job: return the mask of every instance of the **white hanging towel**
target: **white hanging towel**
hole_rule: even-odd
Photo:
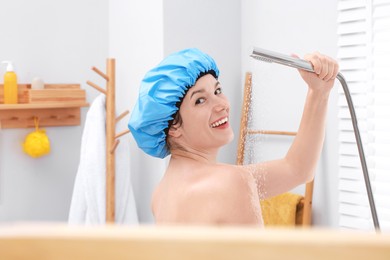
[[[105,224],[106,192],[106,151],[105,120],[106,116],[105,105],[105,95],[101,94],[95,99],[90,108],[87,115],[82,138],[81,147],[80,161],[75,181],[73,193],[68,220],[69,224],[84,225],[100,225]],[[117,148],[116,153],[116,224],[138,224],[136,206],[131,183],[130,168],[130,155],[128,142],[121,142]]]
[[[115,203],[116,205],[115,220],[117,224],[124,224],[131,225],[138,224],[138,218],[136,206],[136,202],[134,196],[131,178],[130,163],[130,138],[132,138],[131,133],[121,137],[120,142],[116,149],[116,173],[115,180],[116,178],[115,191]],[[122,121],[123,125],[121,127],[120,122],[117,124],[117,128],[122,130],[127,128],[127,124],[124,119]]]

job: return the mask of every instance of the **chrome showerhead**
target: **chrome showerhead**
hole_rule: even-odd
[[[272,61],[274,60],[265,57],[252,54],[249,56],[251,57],[258,60],[270,63],[274,62]]]
[[[267,62],[272,63],[274,62],[277,63],[287,66],[312,72],[314,72],[311,64],[307,61],[297,58],[293,57],[283,54],[255,47],[251,50],[250,57],[251,57],[258,60]]]

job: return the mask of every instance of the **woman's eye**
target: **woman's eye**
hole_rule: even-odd
[[[195,101],[195,105],[197,105],[205,102],[205,98],[199,98]]]
[[[217,88],[215,91],[216,96],[217,95],[222,93],[222,88],[218,87],[220,88]]]

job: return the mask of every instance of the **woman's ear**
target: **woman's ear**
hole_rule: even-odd
[[[168,131],[168,135],[174,137],[178,138],[179,136],[180,138],[181,134],[180,127],[175,127],[173,124],[169,129]]]

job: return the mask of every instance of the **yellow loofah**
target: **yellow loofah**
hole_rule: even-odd
[[[45,130],[39,129],[38,128],[37,121],[36,123],[36,130],[33,132],[27,135],[24,142],[23,147],[24,152],[34,158],[37,158],[47,154],[50,152],[50,142],[48,137],[45,132]]]

